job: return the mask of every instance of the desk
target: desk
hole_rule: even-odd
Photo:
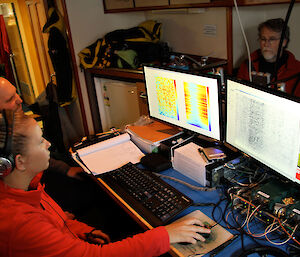
[[[165,179],[171,185],[188,196],[196,203],[217,203],[222,195],[220,191],[204,192],[195,191],[190,189],[183,185],[173,181]],[[151,229],[153,226],[131,207],[102,180],[98,177],[98,182],[105,190],[126,212],[130,214],[133,219],[137,222],[145,229]],[[230,256],[239,249],[241,248],[241,241],[240,237],[235,240],[227,247],[223,251],[215,256]],[[199,209],[205,214],[213,220],[212,213],[213,207],[194,207],[190,207],[175,217],[177,219],[195,210]],[[181,174],[173,169],[169,169],[162,172],[162,174],[178,178],[187,182],[191,184],[199,186],[197,183]],[[248,237],[244,235],[244,244],[247,249],[250,245],[254,245],[253,241]],[[251,229],[256,233],[260,233],[263,231],[259,229],[261,224],[251,224]],[[173,256],[183,256],[172,246],[170,253]],[[218,209],[215,213],[215,218],[219,221],[221,211],[220,213]],[[225,209],[226,203],[227,202],[223,201],[218,208]],[[265,241],[260,241],[261,244],[271,246],[271,244],[264,240]],[[281,246],[281,250],[286,250],[286,246]],[[221,225],[225,225],[224,222],[220,222]],[[234,234],[237,233],[227,229]],[[283,241],[277,239],[276,241]],[[210,256],[208,254],[204,256]]]

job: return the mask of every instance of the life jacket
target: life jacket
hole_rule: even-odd
[[[104,37],[99,39],[95,42],[81,51],[79,54],[81,65],[85,68],[106,68],[110,67],[127,68],[137,68],[141,63],[149,62],[166,57],[169,53],[169,49],[165,43],[160,42],[162,24],[155,21],[150,20],[142,23],[135,27],[127,29],[120,29],[107,33]]]

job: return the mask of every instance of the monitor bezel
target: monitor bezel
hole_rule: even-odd
[[[208,141],[216,142],[222,144],[224,139],[224,121],[222,111],[222,99],[221,90],[222,86],[221,83],[221,78],[219,75],[209,74],[199,72],[195,71],[188,71],[174,68],[170,67],[163,67],[155,65],[143,65],[143,71],[147,101],[147,105],[149,112],[149,117],[156,120],[163,122],[170,125],[178,127],[184,131],[190,132],[195,134],[204,138]],[[197,76],[202,76],[208,78],[216,79],[217,83],[218,97],[219,121],[220,140],[217,139],[191,130],[163,120],[156,117],[151,116],[150,111],[148,97],[148,92],[146,84],[145,69],[145,67],[152,68],[169,71],[178,72],[183,74],[187,74]]]
[[[246,153],[235,146],[227,142],[227,111],[228,113],[227,106],[227,93],[228,87],[227,89],[228,80],[245,85],[258,90],[280,97],[299,103],[300,103],[300,98],[293,96],[281,91],[258,85],[248,81],[238,79],[234,77],[227,76],[224,81],[225,81],[225,102],[224,133],[224,140],[223,142],[224,146],[230,147],[249,157],[259,164],[264,168],[269,171],[270,171],[291,182],[297,184],[295,185],[300,186],[300,182],[298,182],[287,177],[282,174],[274,169],[270,167],[266,164],[257,159],[251,155],[247,153]]]

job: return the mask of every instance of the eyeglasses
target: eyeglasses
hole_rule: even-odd
[[[276,38],[272,37],[268,39],[261,37],[263,38],[259,38],[260,42],[264,43],[268,43],[267,42],[271,44],[274,44],[276,40],[277,41],[281,38]]]

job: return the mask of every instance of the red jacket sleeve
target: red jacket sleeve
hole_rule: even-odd
[[[169,249],[169,237],[165,227],[159,227],[137,235],[131,238],[125,239],[119,242],[111,243],[103,246],[93,245],[86,242],[78,238],[68,230],[63,231],[58,229],[55,225],[50,223],[45,217],[38,212],[30,212],[20,217],[16,217],[14,224],[9,224],[14,227],[10,229],[11,233],[5,239],[9,241],[6,244],[9,252],[11,256],[34,257],[46,256],[81,257],[92,257],[96,256],[107,257],[134,257],[141,256],[145,257],[156,256],[166,253]]]
[[[94,228],[86,224],[76,220],[76,219],[73,220],[69,219],[65,221],[66,225],[72,232],[81,238],[87,239],[86,238],[85,233],[87,233],[91,232]]]
[[[244,61],[241,65],[238,72],[237,77],[238,78],[240,79],[249,81],[249,78],[248,65],[247,61]]]

